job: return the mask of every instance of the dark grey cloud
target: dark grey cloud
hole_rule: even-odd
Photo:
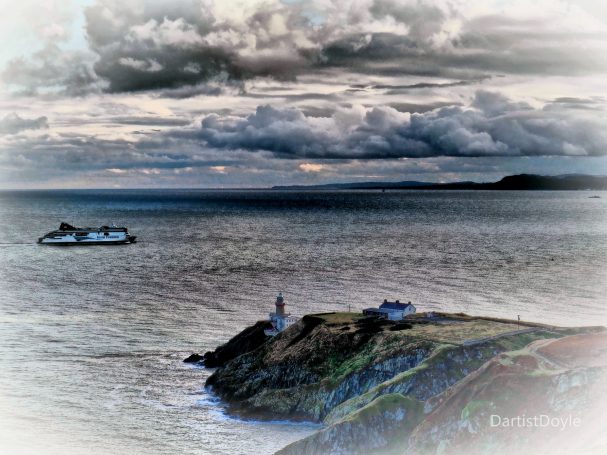
[[[78,96],[100,90],[104,84],[93,71],[92,65],[93,57],[87,53],[74,51],[64,51],[55,44],[48,44],[41,50],[33,54],[29,59],[19,58],[11,60],[0,73],[0,79],[10,86],[19,87],[20,93],[28,95],[36,95],[40,89],[44,89],[46,93],[57,93]]]
[[[505,160],[500,156],[477,157],[463,157],[443,156],[404,160],[396,159],[361,160],[353,159],[331,160],[305,160],[309,162],[322,163],[323,171],[318,173],[302,171],[300,160],[291,160],[262,151],[213,149],[202,146],[196,137],[168,135],[164,132],[157,135],[149,135],[137,142],[80,137],[76,135],[39,136],[35,140],[16,142],[11,146],[0,149],[1,182],[3,186],[81,186],[82,179],[86,179],[94,187],[110,187],[116,184],[127,187],[147,186],[152,187],[268,186],[289,183],[311,183],[345,181],[394,180],[413,179],[429,181],[474,180],[478,181],[497,180],[505,175],[527,172],[544,174],[585,173],[604,173],[606,169],[605,157],[588,157],[582,160],[569,156],[514,156]]]
[[[607,104],[607,99],[597,97],[593,98],[589,98],[567,97],[558,97],[551,102],[555,103],[576,104],[594,104],[592,105],[600,104],[604,105]]]
[[[569,110],[573,109],[595,111],[603,111],[607,110],[607,100],[600,97],[587,98],[571,97],[559,97],[546,104],[543,109],[546,110]]]
[[[442,88],[462,86],[470,85],[481,82],[484,80],[491,78],[489,76],[476,79],[441,83],[429,82],[423,82],[412,84],[401,84],[397,85],[387,84],[378,84],[370,86],[369,88],[376,89],[387,89],[395,92],[401,90],[405,91],[419,89],[438,88]]]
[[[94,67],[96,74],[109,82],[108,91],[115,92],[176,88],[184,86],[195,87],[202,82],[218,79],[225,81],[245,79],[258,76],[270,76],[280,79],[293,79],[298,72],[310,63],[305,48],[295,45],[294,30],[301,30],[309,27],[307,19],[294,8],[276,4],[259,9],[241,23],[217,19],[211,5],[198,1],[166,2],[145,1],[142,8],[133,8],[127,3],[119,3],[107,0],[100,0],[86,10],[87,34],[92,49],[99,57]],[[245,51],[251,40],[255,40],[254,55]],[[284,29],[269,33],[279,19]],[[199,91],[181,91],[176,96],[202,93]]]
[[[66,171],[88,171],[109,168],[146,168],[157,167],[170,168],[192,166],[194,153],[185,153],[183,148],[177,152],[166,151],[170,149],[171,141],[154,141],[142,140],[137,142],[120,139],[102,139],[94,137],[85,137],[73,134],[62,134],[51,137],[44,135],[25,141],[18,141],[5,145],[2,150],[0,162],[3,166],[27,169],[62,169]]]
[[[361,111],[356,109],[337,111],[330,117],[312,117],[295,108],[275,108],[267,105],[258,107],[255,113],[245,117],[210,115],[203,118],[200,130],[193,134],[209,147],[268,151],[281,158],[352,159],[384,159],[406,157],[415,158],[439,156],[470,157],[497,156],[599,156],[607,154],[606,119],[586,118],[536,109],[525,103],[513,102],[500,94],[478,90],[470,107],[450,106],[423,113],[404,114],[390,107],[374,107]]]
[[[542,43],[528,43],[524,46],[505,34],[501,48],[486,42],[467,39],[466,36],[454,40],[450,49],[422,47],[408,37],[389,33],[353,35],[328,44],[323,50],[322,67],[346,68],[352,71],[370,75],[399,76],[408,75],[475,80],[486,78],[494,74],[558,75],[571,76],[590,74],[600,74],[607,71],[607,60],[603,58],[594,58],[591,52],[586,49],[580,49],[574,44],[580,40],[579,36],[560,37],[554,40],[548,37]],[[607,45],[607,33],[592,38]]]
[[[308,105],[303,106],[299,106],[299,108],[303,114],[307,117],[320,117],[318,118],[327,117],[331,117],[335,112],[335,106],[324,106],[324,107]]]
[[[447,102],[436,101],[438,102],[425,103],[427,104],[419,103],[392,103],[388,104],[388,106],[395,109],[400,112],[418,113],[422,113],[434,110],[442,107],[451,106],[461,106],[461,103]]]
[[[226,88],[219,84],[208,84],[203,83],[195,85],[186,85],[175,88],[168,89],[164,89],[158,92],[156,96],[167,98],[184,99],[202,95],[209,96],[219,96],[226,93]],[[231,84],[234,88],[237,85],[233,83]],[[238,90],[242,92],[242,89]]]
[[[607,30],[564,27],[555,27],[552,18],[521,19],[504,14],[491,14],[468,18],[456,6],[427,2],[402,2],[394,0],[339,1],[310,10],[305,2],[283,3],[273,1],[248,6],[245,13],[226,15],[216,4],[199,0],[164,1],[142,0],[135,5],[130,1],[99,0],[85,9],[87,38],[90,48],[89,54],[60,51],[56,44],[50,44],[29,59],[17,59],[10,62],[2,75],[4,81],[31,92],[43,87],[77,95],[101,89],[111,92],[161,90],[161,96],[180,98],[203,95],[220,95],[222,86],[257,77],[269,77],[279,80],[294,80],[303,74],[320,74],[326,69],[377,76],[419,76],[449,78],[454,82],[407,84],[391,90],[404,90],[465,85],[496,74],[571,75],[603,73],[607,71],[607,59],[597,56],[597,50],[607,47]],[[457,32],[450,31],[449,24],[455,20],[460,24]]]
[[[407,25],[409,29],[408,38],[413,42],[422,44],[427,42],[428,38],[434,35],[440,31],[445,20],[448,19],[448,15],[441,9],[437,6],[430,3],[424,3],[420,2],[409,4],[393,0],[376,0],[370,4],[369,10],[374,17],[380,19],[388,18]]]
[[[247,92],[246,96],[250,98],[265,99],[281,99],[287,101],[310,100],[335,101],[339,100],[340,98],[339,94],[335,93],[316,93],[312,92],[296,93],[285,93],[281,94],[273,93],[269,93]]]
[[[156,117],[150,117],[133,116],[129,117],[112,117],[110,122],[121,124],[149,126],[184,126],[189,124],[192,122],[188,119],[178,118]]]
[[[228,113],[205,115],[200,125],[176,125],[170,130],[143,131],[134,139],[115,139],[64,133],[4,136],[0,153],[1,180],[5,186],[54,182],[58,184],[85,179],[98,187],[118,183],[127,186],[161,186],[270,185],[288,182],[297,183],[348,180],[396,180],[418,176],[426,180],[495,180],[506,174],[526,172],[547,173],[605,173],[605,120],[576,111],[546,111],[511,101],[496,93],[478,92],[468,107],[453,105],[418,114],[401,113],[389,107],[352,107],[327,111],[261,106],[251,115],[240,117]],[[302,171],[301,162],[322,164],[322,172],[312,173]],[[134,115],[130,120],[134,123],[140,121]]]
[[[326,66],[345,67],[367,74],[400,75],[418,75],[470,79],[482,78],[497,73],[509,74],[564,75],[598,74],[607,71],[607,59],[600,57],[607,43],[607,32],[606,28],[587,30],[581,27],[567,27],[561,22],[559,27],[555,27],[556,22],[547,12],[527,18],[510,16],[507,9],[499,14],[488,13],[481,16],[466,18],[461,15],[455,5],[443,8],[424,2],[413,3],[390,0],[374,0],[368,8],[374,19],[390,19],[409,28],[407,34],[390,31],[371,31],[356,32],[354,28],[344,28],[344,33],[338,38],[322,44],[322,64]],[[444,27],[450,19],[461,23],[461,30],[451,35],[445,35],[440,43],[441,36],[445,31]]]
[[[15,134],[25,130],[36,130],[48,128],[48,120],[46,116],[44,116],[32,119],[23,118],[15,113],[10,113],[0,120],[0,135],[5,134]]]

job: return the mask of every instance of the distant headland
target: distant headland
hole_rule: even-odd
[[[439,183],[416,181],[331,183],[319,185],[301,185],[275,186],[271,189],[282,190],[310,189],[315,190],[336,190],[343,189],[406,190],[410,189],[421,190],[552,190],[607,190],[607,176],[572,174],[553,176],[547,176],[531,174],[509,175],[496,182],[486,183],[480,183],[469,181],[464,181],[445,183]]]

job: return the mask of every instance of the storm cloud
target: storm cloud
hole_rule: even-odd
[[[217,80],[239,80],[259,76],[270,76],[280,79],[291,79],[303,68],[310,64],[309,54],[315,46],[306,36],[311,29],[309,22],[300,12],[299,8],[290,7],[279,2],[268,2],[258,5],[242,3],[239,15],[217,3],[196,1],[168,2],[141,2],[139,9],[128,3],[109,0],[101,0],[86,10],[87,34],[92,49],[99,57],[94,67],[96,74],[109,82],[108,90],[114,92],[195,86],[202,82]]]
[[[70,96],[79,96],[89,93],[100,91],[105,84],[94,72],[92,65],[93,57],[88,53],[76,51],[63,51],[55,44],[48,44],[42,49],[34,53],[28,58],[19,57],[10,61],[0,73],[0,79],[8,85],[17,87],[20,94],[31,96],[36,94],[41,90],[46,93],[60,93]]]
[[[329,117],[312,117],[295,108],[277,108],[267,105],[258,107],[254,113],[245,117],[209,115],[202,120],[197,136],[211,147],[271,151],[276,157],[289,158],[344,159],[362,159],[415,158],[440,156],[471,157],[496,156],[597,156],[607,154],[606,121],[602,118],[586,118],[535,109],[526,103],[514,102],[499,94],[485,91],[478,91],[469,107],[450,106],[423,113],[404,113],[389,107],[339,109]]]
[[[475,2],[430,2],[386,0],[286,2],[275,0],[240,2],[185,0],[173,2],[152,0],[125,1],[99,0],[85,10],[88,54],[69,52],[58,55],[56,44],[50,45],[28,58],[13,59],[2,75],[5,81],[30,91],[42,86],[63,86],[67,92],[75,94],[102,89],[111,92],[123,92],[198,87],[207,82],[224,84],[266,76],[278,80],[295,80],[300,75],[326,69],[371,75],[400,76],[412,75],[456,79],[455,84],[482,79],[494,74],[594,74],[607,70],[607,59],[598,58],[607,44],[606,30],[586,17],[583,30],[572,11],[565,16],[558,8],[542,8],[543,1],[533,8],[514,0],[510,9],[501,14],[475,7]],[[178,97],[209,94],[204,89],[174,92]],[[521,17],[515,13],[524,6],[530,17]]]

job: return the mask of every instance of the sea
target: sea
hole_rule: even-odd
[[[277,292],[283,292],[291,314],[337,311],[359,311],[388,299],[411,301],[419,311],[447,311],[533,321],[563,326],[607,325],[607,192],[385,191],[126,190],[0,191],[0,454],[270,454],[320,428],[311,422],[245,420],[231,415],[225,404],[203,386],[212,371],[181,362],[189,353],[211,350],[272,311]],[[55,247],[35,244],[38,237],[58,227],[62,221],[79,226],[124,225],[139,239],[134,245]]]

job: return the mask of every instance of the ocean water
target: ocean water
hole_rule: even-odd
[[[314,425],[240,420],[229,415],[221,402],[202,388],[210,371],[181,363],[188,354],[212,349],[272,310],[276,291],[283,291],[293,314],[373,307],[385,298],[411,301],[421,310],[457,311],[567,325],[606,325],[607,267],[607,192],[595,199],[587,192],[508,192],[374,191],[309,192],[166,190],[0,192],[0,453],[67,454],[268,454],[318,428]],[[140,241],[125,246],[52,247],[35,245],[36,238],[58,226],[62,220],[78,225],[125,224]]]

